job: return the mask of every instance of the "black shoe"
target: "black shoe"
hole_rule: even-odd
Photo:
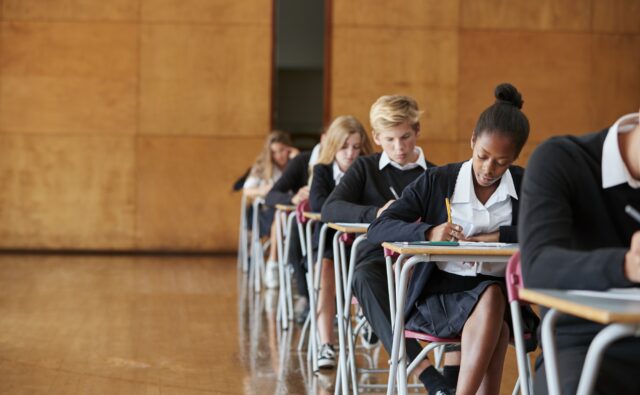
[[[455,390],[449,389],[439,389],[435,391],[433,395],[455,395]]]

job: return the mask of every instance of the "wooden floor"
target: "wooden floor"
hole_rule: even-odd
[[[333,375],[314,376],[307,373],[306,356],[295,351],[299,334],[298,328],[283,334],[276,326],[274,319],[275,292],[255,294],[246,291],[242,276],[237,275],[235,257],[165,257],[29,255],[0,255],[0,394],[279,394],[332,393]],[[510,394],[516,375],[514,359],[511,350],[506,363],[502,394]],[[379,358],[381,365],[387,360],[383,351]]]

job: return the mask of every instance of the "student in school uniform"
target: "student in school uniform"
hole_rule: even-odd
[[[420,131],[419,118],[422,112],[413,98],[399,95],[381,96],[370,108],[370,123],[372,127],[372,136],[375,144],[382,147],[384,152],[358,158],[347,171],[326,201],[321,212],[323,222],[337,222],[370,223],[395,200],[394,192],[398,194],[428,168],[434,165],[426,160],[422,149],[415,144]],[[380,244],[365,240],[360,244],[354,276],[353,291],[368,319],[372,309],[382,308],[385,312],[386,325],[369,321],[376,335],[380,337],[386,347],[390,351],[392,338],[389,322],[389,303],[384,255]],[[408,347],[419,350],[419,343],[407,341]]]
[[[296,148],[292,146],[290,138],[288,134],[284,132],[276,130],[271,132],[265,140],[263,148],[251,168],[242,188],[245,195],[249,197],[264,197],[269,191],[274,184],[281,176],[283,171],[290,160],[296,156],[299,152]],[[260,236],[270,236],[273,245],[275,238],[275,232],[270,235],[274,216],[274,211],[272,208],[264,207],[259,214],[260,218],[260,229],[255,231],[259,231]],[[271,248],[270,257],[275,257],[275,249]],[[247,218],[251,218],[250,214]]]
[[[265,202],[266,206],[274,207],[278,204],[291,205],[296,205],[309,198],[309,188],[307,184],[309,179],[309,167],[315,163],[314,153],[318,155],[320,143],[311,151],[300,153],[289,162],[281,176],[266,195]],[[297,281],[299,294],[302,307],[296,305],[297,316],[295,320],[305,322],[308,297],[305,272],[305,261],[302,256],[297,229],[289,235],[291,248],[289,257],[292,264]],[[267,288],[276,288],[279,284],[278,268],[274,248],[274,255],[267,260],[265,275],[265,284]]]
[[[520,93],[511,84],[501,84],[495,88],[496,102],[481,113],[471,137],[472,158],[467,161],[428,169],[413,183],[405,189],[401,197],[371,224],[368,233],[369,240],[376,243],[387,241],[455,240],[517,242],[518,193],[524,169],[513,165],[528,137],[530,124],[521,109],[523,103]],[[509,327],[506,320],[507,308],[506,289],[504,281],[505,265],[497,263],[453,262],[417,265],[409,286],[405,312],[407,329],[419,331],[443,338],[461,338],[461,361],[457,383],[443,380],[426,359],[414,372],[425,385],[429,393],[452,394],[455,386],[456,394],[499,394],[503,362],[509,338]],[[387,308],[385,304],[369,311],[371,322],[385,327],[384,331],[374,326],[375,331],[391,333]],[[363,281],[361,293],[385,292],[371,288]],[[409,346],[407,341],[407,354],[412,360],[420,350]],[[390,351],[391,339],[385,342]]]
[[[531,156],[523,185],[520,224],[523,280],[526,286],[536,288],[598,290],[640,286],[640,224],[625,213],[626,204],[640,210],[640,112],[624,115],[610,127],[588,135],[554,137],[541,144]],[[589,344],[603,327],[593,322],[565,315],[558,319],[556,334],[559,375],[562,393],[575,393]],[[605,352],[595,386],[595,392],[599,394],[640,394],[640,338],[626,338],[613,343]],[[547,394],[546,372],[543,358],[538,360],[534,386],[536,394]]]
[[[372,146],[362,125],[355,117],[348,115],[336,117],[327,130],[317,162],[313,167],[310,188],[309,200],[311,211],[320,212],[324,203],[331,192],[340,181],[348,169],[359,156],[372,154]],[[333,320],[336,314],[333,251],[330,241],[323,252],[322,267],[320,278],[320,288],[318,298],[318,329],[321,345],[318,357],[318,368],[335,368],[335,358],[333,328]],[[318,250],[318,227],[314,236],[313,244],[314,252]],[[327,240],[331,240],[332,232],[327,232]]]

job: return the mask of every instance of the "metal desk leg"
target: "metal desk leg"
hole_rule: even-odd
[[[550,309],[544,317],[542,325],[542,345],[544,352],[544,361],[549,395],[560,395],[560,388],[558,372],[556,345],[554,334],[555,327],[557,320],[561,313],[554,309]]]
[[[342,395],[348,395],[348,383],[346,353],[345,326],[344,317],[342,316],[343,308],[343,282],[341,274],[340,252],[339,239],[342,232],[336,231],[333,239],[334,259],[334,266],[336,290],[336,304],[338,316],[339,359],[338,371],[341,387]],[[336,385],[336,391],[339,389]],[[337,377],[335,381],[339,381]]]
[[[640,337],[640,324],[610,324],[598,333],[591,343],[586,356],[579,384],[577,391],[577,395],[587,395],[592,393],[596,381],[599,368],[606,349],[610,344],[621,338],[635,335]]]

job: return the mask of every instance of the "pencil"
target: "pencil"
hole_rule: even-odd
[[[389,188],[396,200],[399,199],[399,196],[393,187],[394,186],[390,186]]]
[[[451,206],[449,198],[445,198],[445,201],[447,213],[447,219],[448,223],[452,223],[451,208]]]
[[[628,214],[637,221],[640,222],[640,212],[638,212],[635,208],[630,205],[626,205],[625,210],[627,214]]]

